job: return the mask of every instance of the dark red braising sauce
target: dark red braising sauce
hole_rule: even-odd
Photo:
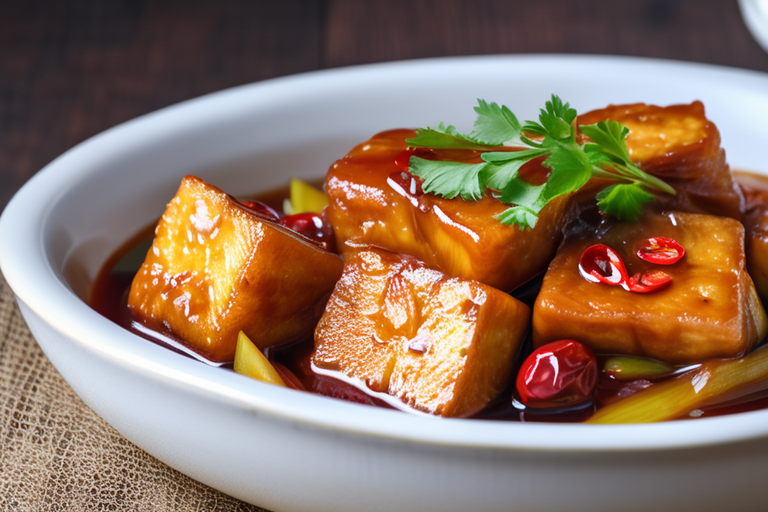
[[[222,367],[222,371],[232,371],[232,363],[220,363],[209,361],[187,347],[182,340],[151,331],[135,323],[127,306],[128,294],[134,275],[138,270],[151,243],[155,226],[149,226],[130,240],[109,259],[101,270],[91,292],[90,305],[94,310],[142,338],[209,365]],[[580,422],[589,418],[598,408],[653,385],[650,381],[642,380],[620,382],[601,372],[593,400],[566,408],[548,410],[523,407],[515,395],[514,377],[523,359],[533,350],[530,332],[522,345],[520,356],[509,386],[490,404],[473,418],[477,419],[532,422]],[[271,360],[290,387],[321,395],[372,406],[390,407],[387,402],[348,383],[312,371],[310,361],[314,343],[311,338],[285,346],[267,349],[266,356]],[[709,417],[768,408],[768,392],[763,392],[728,403],[696,410],[690,417]],[[513,293],[514,297],[532,307],[541,284],[541,277],[522,286]],[[281,212],[283,200],[289,196],[288,187],[259,195],[256,199]]]
[[[144,229],[111,256],[99,273],[90,295],[90,306],[99,313],[140,337],[211,366],[221,367],[226,371],[232,371],[232,363],[223,363],[211,361],[191,349],[180,339],[166,333],[155,332],[134,321],[127,304],[132,281],[151,245],[154,233],[154,224]],[[323,375],[317,375],[311,370],[310,359],[315,344],[311,338],[280,347],[273,347],[265,351],[267,357],[272,361],[288,386],[298,389],[352,402],[383,407],[389,407],[385,402],[345,382]],[[289,194],[288,187],[259,195],[257,199],[277,211],[282,211],[282,202]]]

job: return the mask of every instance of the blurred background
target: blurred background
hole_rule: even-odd
[[[51,160],[82,141],[110,127],[166,106],[225,88],[281,76],[324,69],[406,59],[493,54],[549,53],[622,55],[698,62],[768,72],[768,55],[750,34],[736,0],[540,0],[528,2],[501,0],[282,0],[274,2],[251,0],[0,0],[0,211],[23,184]],[[149,509],[220,510],[259,510],[224,496],[171,470],[131,445],[85,407],[58,376],[33,342],[23,348],[21,360],[3,360],[11,330],[0,324],[0,365],[13,376],[0,378],[0,506],[22,510],[139,509],[138,500],[155,504]],[[37,414],[56,421],[88,425],[62,438],[49,439],[28,419]],[[71,463],[71,453],[87,453],[103,459],[104,466],[80,466]],[[618,87],[630,77],[607,77],[595,87]],[[104,458],[113,449],[125,454],[117,465]],[[10,325],[24,326],[14,309]],[[743,0],[757,6],[761,0]]]
[[[239,0],[0,0],[0,210],[31,175],[70,147],[114,125],[171,104],[228,87],[306,71],[395,60],[468,55],[524,53],[614,54],[692,61],[768,71],[768,55],[749,34],[735,0],[638,0],[624,1],[538,0],[534,2],[495,0],[282,0],[278,2]]]

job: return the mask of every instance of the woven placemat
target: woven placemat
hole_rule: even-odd
[[[46,357],[27,328],[5,279],[0,273],[0,510],[37,510],[58,511],[99,510],[264,511],[260,508],[245,504],[191,479],[162,463],[128,441],[86,406],[68,385]]]

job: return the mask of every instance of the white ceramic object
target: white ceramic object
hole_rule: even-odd
[[[224,492],[275,511],[510,510],[765,510],[768,500],[764,471],[768,464],[768,410],[705,419],[636,426],[598,426],[445,420],[362,406],[266,385],[180,356],[128,333],[91,310],[84,301],[100,265],[124,242],[159,216],[184,174],[194,174],[234,194],[281,186],[291,177],[320,177],[333,160],[378,131],[397,127],[435,125],[442,120],[469,129],[476,97],[505,103],[524,119],[533,118],[552,92],[558,94],[582,112],[611,103],[644,102],[663,104],[701,100],[721,130],[729,161],[736,168],[767,172],[765,149],[768,136],[768,76],[759,73],[684,63],[607,57],[504,56],[403,62],[327,71],[272,80],[228,90],[177,105],[110,129],[62,155],[28,182],[7,207],[0,220],[0,265],[36,338],[52,362],[85,402],[135,444],[178,470]]]
[[[749,31],[755,39],[765,51],[768,51],[768,0],[739,0],[739,4],[742,16]]]

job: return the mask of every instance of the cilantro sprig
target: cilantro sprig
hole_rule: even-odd
[[[576,110],[553,94],[540,113],[538,122],[530,121],[521,124],[509,108],[479,99],[475,110],[478,115],[470,134],[462,134],[453,126],[446,126],[442,123],[436,128],[418,129],[415,138],[405,139],[409,146],[436,149],[463,149],[481,152],[482,163],[472,164],[463,162],[426,160],[412,155],[409,164],[409,172],[424,179],[423,190],[451,199],[458,196],[467,201],[477,200],[485,196],[488,190],[509,208],[495,217],[505,225],[517,225],[522,229],[535,227],[539,212],[554,198],[578,190],[594,176],[615,182],[599,192],[596,197],[600,210],[621,220],[638,220],[644,204],[654,201],[653,191],[675,195],[675,190],[663,181],[644,172],[632,162],[626,143],[629,129],[612,119],[577,128],[593,141],[582,145],[577,141]],[[526,162],[544,157],[543,163],[551,172],[546,182],[539,185],[530,184],[519,176],[520,169]]]

